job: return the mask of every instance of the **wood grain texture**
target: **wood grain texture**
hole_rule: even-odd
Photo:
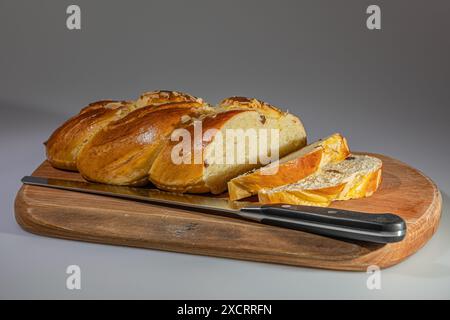
[[[391,212],[402,216],[407,223],[408,230],[405,238],[402,242],[386,245],[370,244],[353,241],[345,241],[302,232],[263,225],[251,222],[203,213],[133,201],[34,186],[23,186],[17,194],[15,205],[15,212],[18,223],[26,230],[33,233],[48,236],[108,244],[130,246],[229,258],[329,269],[344,270],[365,271],[370,264],[384,268],[397,264],[421,248],[435,232],[439,223],[441,212],[441,196],[435,184],[419,171],[397,160],[384,156],[374,154],[383,160],[383,181],[379,190],[369,198],[334,203],[331,207],[375,213]],[[79,174],[55,169],[45,162],[32,174],[36,176],[81,180]]]

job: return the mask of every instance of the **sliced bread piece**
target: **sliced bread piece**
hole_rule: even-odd
[[[259,190],[266,188],[272,188],[296,182],[312,174],[324,166],[330,163],[336,163],[345,159],[349,154],[348,146],[345,138],[338,133],[336,133],[326,138],[318,141],[292,153],[264,167],[248,172],[233,179],[228,182],[228,189],[230,200],[238,200],[258,193]]]
[[[302,205],[321,206],[328,206],[332,201],[339,200],[345,200],[366,197],[372,195],[377,189],[381,183],[382,162],[377,158],[365,155],[353,155],[348,157],[344,161],[337,163],[330,163],[317,172],[295,183],[271,189],[263,189],[258,192],[258,198],[261,203],[282,203]]]

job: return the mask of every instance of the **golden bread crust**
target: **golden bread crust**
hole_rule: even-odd
[[[45,144],[46,148],[47,159],[54,167],[67,170],[77,170],[76,165],[76,160],[79,153],[89,140],[110,122],[119,119],[126,114],[135,108],[131,102],[121,102],[106,100],[92,103],[81,110],[79,114],[71,118],[53,132]]]
[[[181,124],[184,116],[193,117],[210,110],[204,108],[204,104],[197,102],[176,102],[157,106],[151,105],[137,109],[120,120],[111,123],[94,137],[86,146],[80,154],[77,163],[78,170],[87,180],[118,185],[144,185],[148,182],[147,174],[157,153],[173,130]]]
[[[120,101],[110,100],[101,100],[99,101],[98,101],[91,103],[85,107],[80,110],[79,114],[90,111],[105,108],[108,104],[113,103],[117,103]]]
[[[226,98],[219,103],[218,108],[229,109],[227,110],[234,109],[248,109],[255,110],[261,113],[266,116],[275,117],[277,118],[283,116],[285,113],[278,108],[263,101],[253,98],[251,98],[236,96]]]
[[[71,118],[58,128],[50,137],[46,143],[47,160],[56,168],[76,171],[77,167],[76,163],[78,155],[83,147],[103,128],[113,121],[120,119],[132,111],[138,108],[149,105],[158,106],[164,104],[180,102],[189,102],[202,103],[202,99],[193,96],[185,93],[174,91],[159,90],[141,94],[143,95],[135,102],[123,101],[103,100],[92,103],[85,107],[75,116]]]
[[[163,90],[152,91],[143,93],[136,102],[136,104],[139,108],[150,105],[158,105],[170,103],[183,102],[194,102],[203,103],[202,99],[183,92]]]
[[[264,188],[272,188],[286,184],[295,182],[317,171],[319,168],[322,156],[322,150],[316,149],[305,157],[302,157],[286,163],[279,166],[277,173],[274,175],[265,175],[259,170],[252,173],[235,178],[228,182],[228,189],[230,200],[235,201],[258,193],[258,191]]]

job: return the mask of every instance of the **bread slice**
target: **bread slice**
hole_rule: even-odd
[[[148,183],[148,173],[158,152],[168,139],[172,131],[181,125],[185,118],[196,117],[204,113],[212,112],[212,108],[200,102],[177,102],[157,106],[151,105],[137,109],[121,119],[111,123],[97,134],[85,147],[79,155],[77,162],[77,167],[82,176],[88,180],[98,182],[116,185],[125,185],[140,186]]]
[[[199,119],[201,121],[203,134],[213,129],[217,132],[209,136],[208,141],[204,141],[201,147],[201,162],[196,164],[193,160],[194,150],[194,124],[190,124],[185,128],[190,134],[191,139],[190,143],[191,147],[187,155],[192,158],[189,163],[173,163],[172,158],[172,151],[179,141],[169,141],[163,148],[155,160],[149,173],[149,178],[151,182],[161,189],[169,191],[198,193],[209,192],[216,194],[224,192],[227,188],[227,181],[245,172],[262,165],[260,158],[262,150],[258,150],[257,159],[251,159],[249,144],[239,150],[233,142],[234,137],[226,133],[229,129],[240,130],[253,129],[256,133],[257,144],[263,139],[260,129],[274,129],[279,130],[279,153],[281,157],[305,145],[306,141],[306,134],[300,119],[288,113],[283,112],[274,107],[255,99],[233,97],[229,99],[234,102],[229,104],[227,99],[217,107],[216,112]],[[238,155],[246,160],[242,162],[230,163],[226,158],[227,154]],[[216,154],[220,141],[219,137],[223,138],[224,149],[221,156]]]
[[[346,140],[342,135],[336,133],[326,138],[318,141],[292,153],[262,168],[251,171],[232,179],[228,183],[228,189],[230,200],[238,200],[258,193],[259,190],[266,188],[274,188],[283,185],[296,182],[312,174],[324,166],[330,163],[336,163],[345,159],[350,154]]]
[[[261,203],[282,203],[302,205],[321,206],[328,206],[332,201],[339,200],[345,200],[366,197],[372,195],[377,189],[381,182],[382,166],[382,162],[377,158],[365,155],[351,155],[341,162],[328,164],[319,171],[295,183],[278,187],[273,189],[263,189],[258,192],[258,198]]]

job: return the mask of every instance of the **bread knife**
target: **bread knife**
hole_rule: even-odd
[[[403,240],[406,234],[406,223],[400,216],[390,213],[367,213],[330,208],[284,204],[268,204],[262,205],[256,202],[231,201],[226,198],[186,194],[179,194],[167,192],[152,188],[118,186],[70,180],[24,176],[21,181],[25,184],[99,195],[148,202],[168,206],[184,208],[207,213],[224,215],[228,217],[238,217],[264,224],[307,232],[335,238],[386,244]]]

